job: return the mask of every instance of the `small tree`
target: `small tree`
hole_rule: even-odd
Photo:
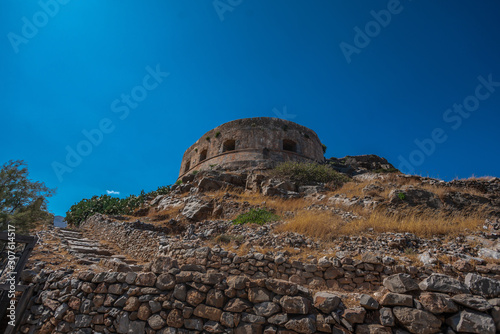
[[[6,230],[8,224],[14,225],[17,233],[25,233],[36,225],[36,223],[51,222],[54,216],[48,212],[47,205],[47,198],[52,196],[55,192],[55,189],[49,189],[43,182],[33,181],[28,178],[29,174],[26,163],[21,160],[11,161],[5,163],[0,171],[0,231]]]

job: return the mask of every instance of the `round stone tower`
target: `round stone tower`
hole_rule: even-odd
[[[253,168],[271,168],[281,162],[289,161],[316,162],[324,162],[324,154],[322,145],[316,133],[310,129],[290,121],[267,117],[258,117],[235,120],[221,125],[207,132],[190,147],[185,151],[180,169],[179,178],[196,170],[205,170],[219,167],[230,170],[239,170]]]

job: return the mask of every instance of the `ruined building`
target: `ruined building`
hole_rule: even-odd
[[[271,168],[282,161],[324,162],[324,154],[323,147],[316,133],[310,129],[290,121],[267,117],[258,117],[235,120],[221,125],[207,132],[190,147],[185,151],[180,169],[179,178],[195,170],[204,170],[219,167],[232,170],[251,168]]]

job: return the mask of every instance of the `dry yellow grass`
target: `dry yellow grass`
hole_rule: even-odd
[[[354,235],[371,230],[378,233],[385,232],[403,233],[407,232],[415,234],[422,237],[429,237],[435,235],[458,235],[470,231],[478,230],[484,221],[484,216],[480,213],[475,213],[468,215],[447,216],[442,214],[423,213],[415,209],[412,211],[408,210],[403,214],[395,215],[379,210],[367,215],[364,219],[360,219],[349,222],[345,222],[339,216],[326,212],[321,212],[304,210],[299,212],[286,223],[278,227],[278,231],[290,231],[304,234],[322,240],[330,240],[336,236],[345,235]]]
[[[287,231],[292,231],[322,240],[329,240],[340,234],[346,224],[346,222],[342,220],[342,218],[328,211],[302,210],[297,212],[295,216],[285,223],[276,228],[276,232]]]
[[[248,202],[251,206],[261,206],[273,210],[278,215],[283,216],[285,212],[296,212],[305,208],[313,203],[312,201],[304,198],[290,199],[285,199],[278,197],[266,197],[259,193],[247,192],[243,192],[237,193],[233,192],[229,192],[233,196],[230,200],[240,203]],[[208,196],[217,200],[221,200],[224,195],[228,192],[223,190],[212,192],[207,194]]]

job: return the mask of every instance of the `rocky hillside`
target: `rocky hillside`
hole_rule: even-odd
[[[477,178],[447,182],[430,178],[403,175],[384,159],[372,155],[328,160],[322,167],[309,166],[303,170],[326,182],[314,181],[294,165],[291,173],[256,170],[243,173],[223,171],[202,171],[186,176],[161,195],[143,196],[142,204],[130,214],[109,215],[95,214],[70,230],[56,229],[38,232],[42,241],[35,249],[30,268],[24,275],[25,280],[37,285],[38,296],[33,300],[30,317],[23,327],[23,333],[40,328],[42,333],[58,332],[181,333],[196,332],[225,333],[406,333],[433,333],[442,332],[493,333],[500,328],[500,242],[500,178]]]

